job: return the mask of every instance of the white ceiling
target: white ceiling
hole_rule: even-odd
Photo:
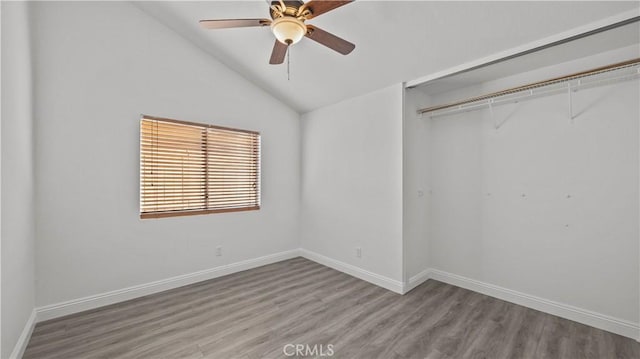
[[[357,44],[351,55],[343,56],[306,38],[291,49],[291,79],[287,80],[286,65],[268,65],[274,38],[268,28],[242,28],[218,30],[204,30],[197,24],[202,19],[249,18],[269,18],[267,2],[261,1],[181,1],[135,2],[136,6],[159,20],[255,84],[301,113],[394,84],[427,75],[529,42],[543,38],[610,16],[639,7],[638,1],[616,2],[607,1],[565,2],[519,2],[369,1],[359,0],[313,19],[308,22]]]
[[[636,49],[640,41],[640,22],[633,23],[611,29],[559,45],[554,46],[525,55],[479,68],[436,79],[420,85],[415,88],[428,95],[442,93],[479,84],[493,80],[502,78],[565,62],[579,59],[591,55],[628,47],[635,45],[631,57],[618,60],[631,60],[640,56]],[[587,65],[587,68],[573,68],[570,73],[575,73],[592,69],[595,65]],[[601,66],[608,65],[616,60],[607,59]]]

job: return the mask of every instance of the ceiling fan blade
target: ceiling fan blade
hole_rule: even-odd
[[[307,16],[307,19],[311,19],[325,13],[352,2],[353,0],[342,1],[326,0],[312,0],[301,6],[311,11],[311,15]]]
[[[355,47],[355,44],[349,42],[343,39],[321,29],[312,25],[307,25],[308,31],[306,35],[309,38],[338,52],[344,55],[351,53]]]
[[[208,29],[217,29],[230,28],[245,27],[249,27],[266,26],[271,24],[271,20],[265,19],[226,19],[224,20],[200,20],[199,22],[202,27]]]
[[[277,40],[275,40],[275,44],[274,45],[269,63],[272,64],[282,64],[284,61],[286,53],[288,49],[288,46],[284,44]]]

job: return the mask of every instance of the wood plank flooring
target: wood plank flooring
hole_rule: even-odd
[[[302,258],[285,261],[133,300],[37,324],[24,356],[25,359],[40,358],[286,358],[283,350],[286,344],[303,344],[322,352],[328,358],[330,344],[334,358],[427,358],[431,359],[466,358],[640,358],[640,344],[630,339],[433,280],[429,280],[403,296]],[[288,347],[288,354],[295,353],[295,347]]]

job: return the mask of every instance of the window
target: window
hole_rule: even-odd
[[[260,208],[260,134],[255,132],[146,116],[140,122],[140,218],[153,218],[249,210],[256,210]]]

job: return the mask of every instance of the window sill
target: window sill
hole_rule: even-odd
[[[253,206],[255,207],[232,208],[225,209],[205,210],[199,210],[177,211],[157,212],[153,212],[141,213],[140,216],[141,219],[161,218],[184,216],[201,215],[218,213],[246,211],[259,210],[261,206]]]

